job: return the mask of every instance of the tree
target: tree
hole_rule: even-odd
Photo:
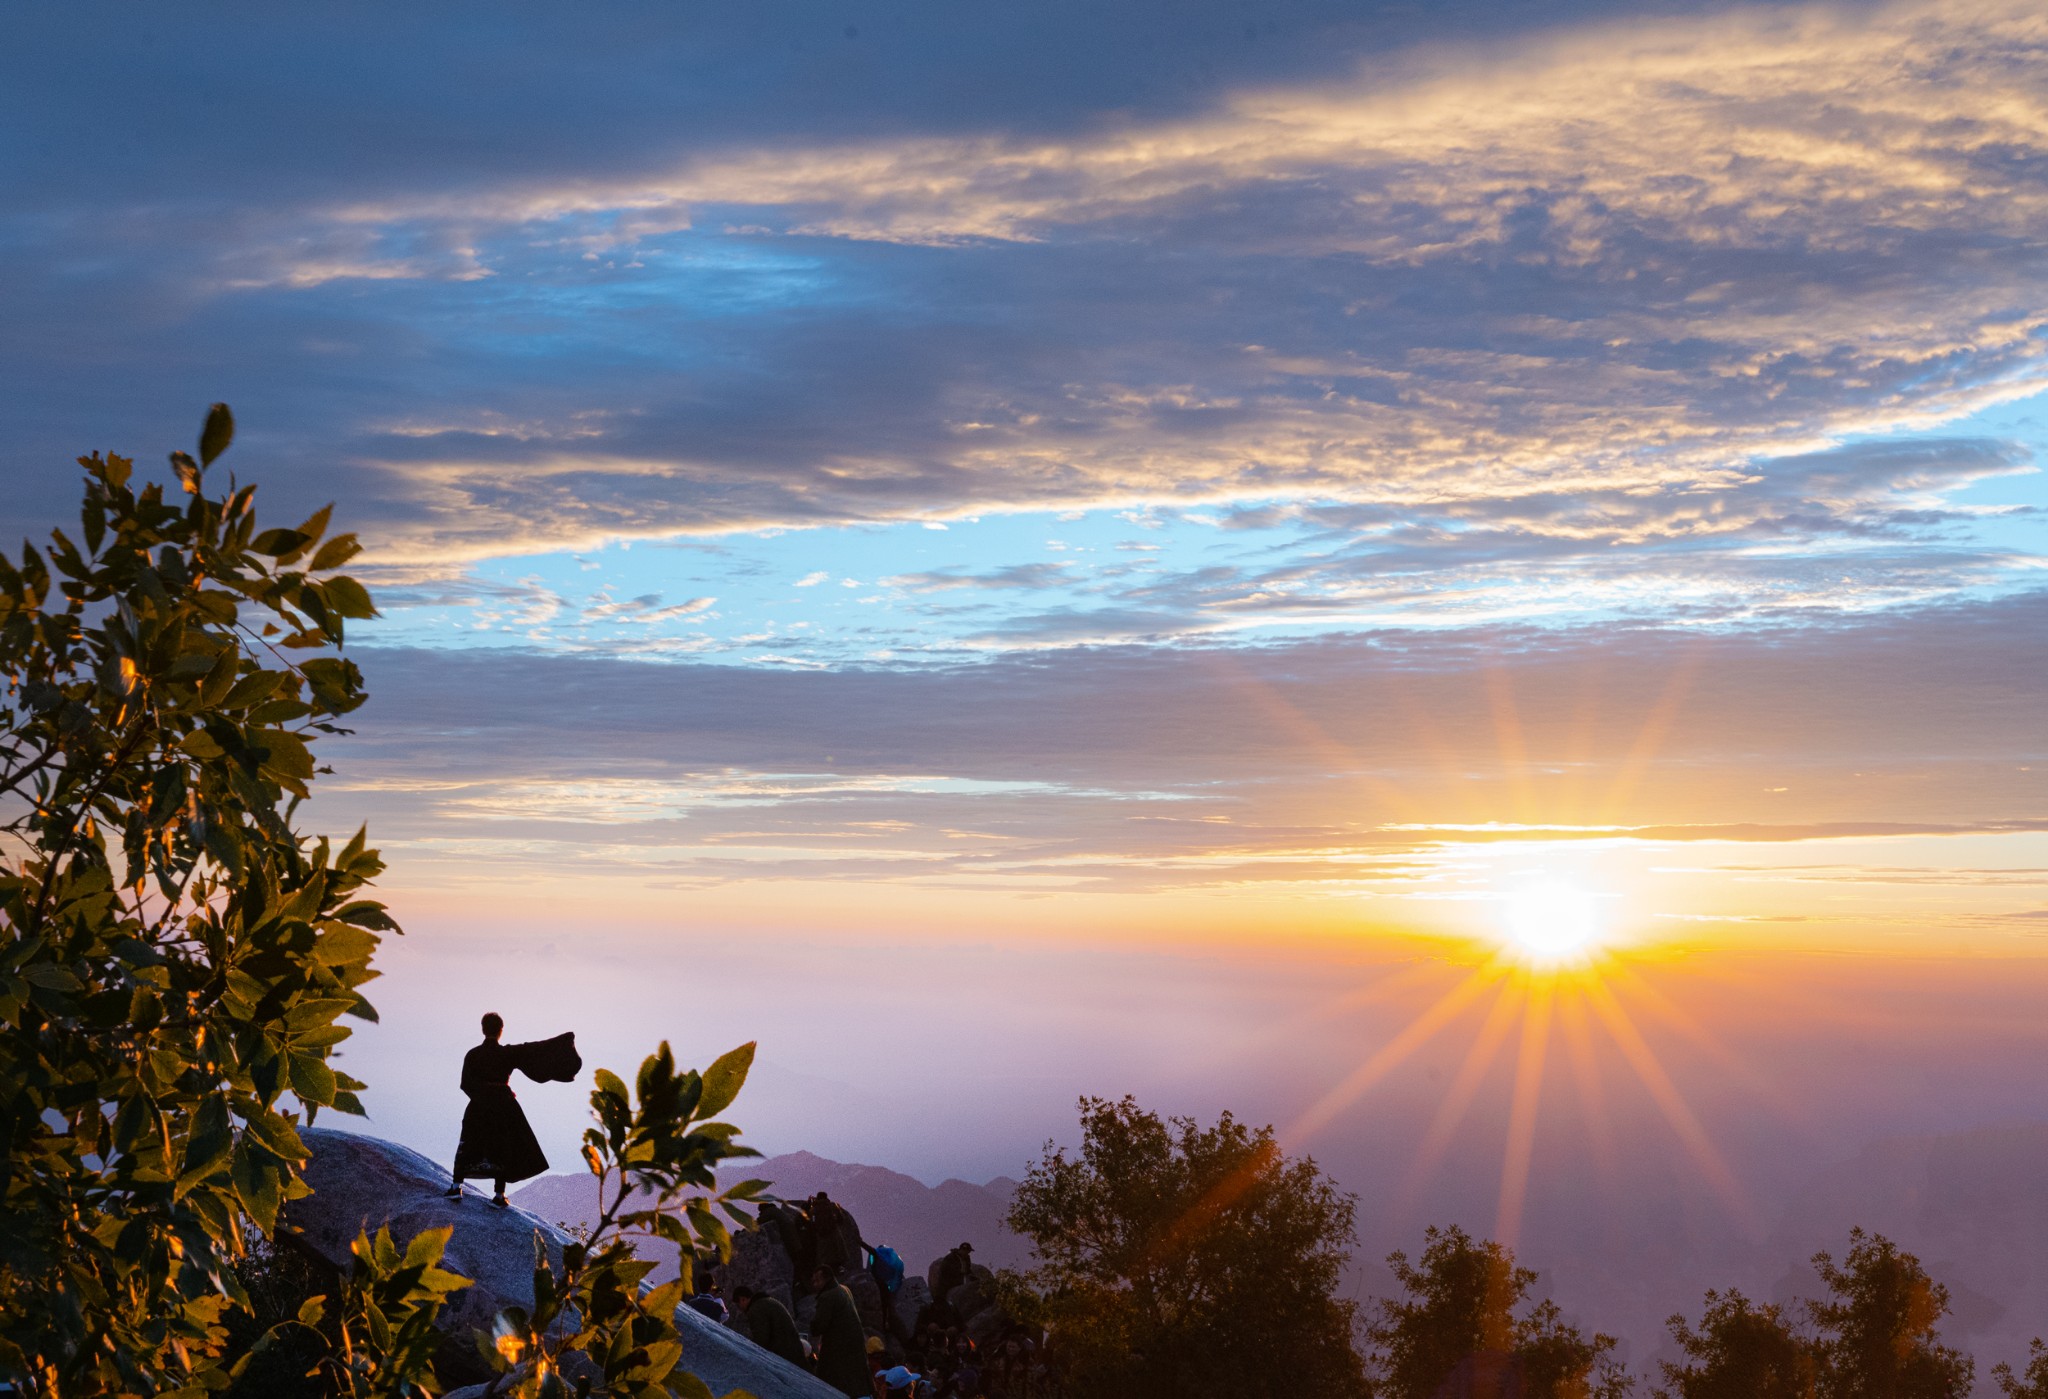
[[[1674,1315],[1667,1321],[1673,1337],[1686,1357],[1684,1363],[1660,1362],[1666,1388],[1655,1391],[1658,1399],[1814,1399],[1816,1392],[1816,1364],[1812,1346],[1794,1331],[1780,1306],[1753,1303],[1736,1289],[1725,1292],[1707,1291],[1699,1330],[1690,1329],[1682,1315]]]
[[[197,1399],[247,1376],[265,1341],[226,1364],[227,1322],[264,1323],[242,1279],[251,1242],[271,1235],[284,1202],[307,1194],[298,1124],[325,1108],[360,1114],[362,1084],[332,1067],[347,1015],[375,1019],[362,993],[381,934],[398,928],[361,890],[383,867],[361,830],[343,848],[299,834],[292,821],[316,773],[310,745],[366,699],[359,671],[339,654],[346,621],[375,615],[366,590],[335,571],[358,551],[352,535],[325,538],[331,506],[294,529],[256,530],[252,485],[210,494],[207,473],[234,436],[229,409],[214,405],[194,456],[171,455],[182,502],[134,479],[130,460],[88,456],[79,544],[57,531],[46,554],[25,544],[19,565],[0,555],[0,1204],[0,1379],[27,1396],[152,1395]],[[585,1153],[593,1171],[622,1185],[599,1233],[542,1283],[534,1316],[503,1318],[498,1339],[527,1338],[513,1370],[520,1394],[562,1395],[561,1368],[576,1364],[601,1396],[705,1395],[705,1386],[681,1369],[669,1292],[638,1293],[637,1236],[730,1249],[713,1205],[739,1221],[758,1181],[716,1191],[712,1166],[748,1154],[732,1125],[713,1121],[744,1083],[752,1045],[697,1073],[676,1071],[666,1044],[641,1069],[636,1106],[616,1077],[600,1069]],[[356,1239],[350,1275],[266,1329],[270,1357],[304,1364],[329,1394],[414,1399],[432,1392],[435,1326],[447,1297],[467,1281],[438,1265],[450,1231],[429,1229],[401,1245],[385,1230]]]
[[[1948,1291],[1928,1276],[1918,1260],[1881,1235],[1869,1236],[1857,1228],[1850,1233],[1851,1249],[1841,1266],[1825,1250],[1814,1256],[1813,1265],[1831,1294],[1831,1300],[1806,1303],[1820,1337],[1817,1348],[1819,1392],[1823,1399],[1964,1399],[1974,1382],[1974,1361],[1939,1341],[1936,1326],[1949,1309]]]
[[[136,488],[128,458],[88,456],[79,541],[56,531],[46,554],[25,543],[18,564],[0,555],[0,847],[0,1375],[30,1394],[202,1392],[218,1363],[224,1309],[245,1299],[227,1263],[244,1248],[246,1227],[270,1231],[283,1201],[304,1193],[296,1122],[326,1108],[359,1113],[358,1084],[329,1063],[349,1033],[341,1016],[375,1017],[361,992],[381,933],[397,930],[380,905],[358,895],[383,866],[361,832],[339,848],[295,832],[291,818],[315,772],[309,744],[364,701],[359,671],[338,654],[346,620],[374,615],[365,589],[335,571],[358,550],[351,535],[326,539],[327,509],[295,529],[256,530],[250,485],[209,493],[207,473],[234,435],[227,407],[214,406],[193,456],[172,454],[181,501],[155,483]]]
[[[1083,1140],[1076,1157],[1050,1143],[1015,1194],[1006,1225],[1032,1240],[1039,1263],[1029,1274],[1004,1276],[1009,1303],[1051,1329],[1067,1394],[1077,1399],[1114,1395],[1132,1399],[1365,1395],[1367,1390],[1353,1339],[1355,1304],[1336,1296],[1354,1234],[1355,1198],[1339,1191],[1310,1159],[1284,1156],[1269,1127],[1252,1130],[1225,1113],[1212,1128],[1188,1118],[1163,1119],[1126,1098],[1118,1103],[1091,1097],[1079,1101]]]
[[[1459,1227],[1427,1229],[1424,1250],[1415,1263],[1398,1250],[1387,1261],[1406,1295],[1404,1299],[1383,1299],[1367,1328],[1376,1393],[1387,1399],[1432,1399],[1460,1367],[1489,1363],[1518,1371],[1530,1399],[1605,1399],[1628,1393],[1631,1382],[1613,1356],[1618,1341],[1600,1333],[1588,1339],[1548,1301],[1531,1305],[1518,1317],[1538,1274],[1517,1264],[1512,1251],[1491,1240],[1475,1241]]]
[[[2029,1364],[2023,1376],[2016,1376],[2010,1364],[2002,1362],[1993,1368],[1993,1376],[2002,1394],[2008,1399],[2048,1399],[2048,1346],[2037,1336],[2030,1343]]]

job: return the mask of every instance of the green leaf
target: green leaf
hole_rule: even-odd
[[[383,931],[397,931],[397,924],[386,914],[384,905],[373,901],[362,900],[349,903],[339,909],[332,915],[335,919],[358,927]]]
[[[315,945],[313,955],[322,965],[335,967],[367,962],[382,941],[374,933],[343,923],[330,922],[323,925],[323,931]]]
[[[410,1240],[404,1259],[405,1266],[429,1267],[438,1264],[443,1257],[447,1243],[452,1236],[453,1225],[423,1230]]]
[[[291,1123],[275,1111],[261,1111],[245,1120],[245,1127],[264,1147],[285,1160],[294,1162],[305,1161],[309,1154]]]
[[[275,1229],[281,1201],[280,1174],[273,1160],[265,1153],[260,1154],[246,1138],[235,1148],[232,1170],[232,1179],[237,1197],[246,1211],[267,1236]]]
[[[318,1057],[308,1054],[293,1053],[290,1057],[290,1077],[293,1089],[302,1101],[323,1106],[331,1105],[337,1088],[334,1072]]]
[[[285,1015],[286,1026],[293,1031],[308,1030],[328,1025],[354,1007],[354,998],[343,996],[339,997],[311,997],[295,1003]]]
[[[215,739],[204,730],[195,730],[183,737],[179,745],[182,750],[191,756],[203,762],[213,762],[225,756],[225,751]]]
[[[756,1042],[748,1042],[716,1060],[703,1074],[703,1091],[696,1109],[696,1116],[703,1118],[714,1117],[732,1103],[746,1081],[756,1049]]]
[[[182,1167],[174,1189],[174,1198],[184,1198],[201,1183],[208,1179],[229,1161],[234,1145],[226,1096],[216,1092],[207,1096],[193,1116],[191,1131],[186,1141]]]
[[[21,968],[19,973],[22,978],[37,986],[60,992],[76,992],[83,989],[83,984],[75,974],[65,967],[50,962],[35,962]]]
[[[226,403],[215,403],[211,408],[205,421],[199,441],[201,466],[210,466],[228,447],[232,441],[235,429],[232,413]]]
[[[361,547],[354,533],[344,533],[327,540],[316,552],[308,566],[309,571],[317,573],[330,571],[343,565],[360,552]]]
[[[334,504],[329,503],[307,518],[299,528],[299,532],[310,540],[317,539],[324,534],[330,521]]]
[[[319,585],[330,610],[343,618],[368,619],[378,615],[367,590],[356,579],[346,576],[336,576]]]
[[[306,536],[299,531],[274,527],[258,535],[249,546],[254,552],[280,558],[302,549],[309,542]]]
[[[677,1399],[717,1399],[702,1379],[687,1370],[673,1371],[665,1377],[665,1382]],[[754,1399],[751,1395],[741,1391],[734,1391],[733,1394],[743,1394],[745,1399]],[[726,1399],[733,1399],[732,1393]]]
[[[226,709],[242,709],[253,705],[274,693],[286,678],[283,671],[258,670],[238,678],[219,705]]]

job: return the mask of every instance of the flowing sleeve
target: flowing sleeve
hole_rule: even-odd
[[[512,1047],[514,1065],[529,1078],[541,1082],[571,1082],[580,1071],[582,1063],[573,1031],[545,1040],[523,1043]]]

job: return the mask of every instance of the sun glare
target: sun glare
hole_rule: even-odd
[[[1602,932],[1598,897],[1574,886],[1554,880],[1530,884],[1508,892],[1503,899],[1504,929],[1510,948],[1526,961],[1539,966],[1559,966],[1585,961],[1599,944]]]

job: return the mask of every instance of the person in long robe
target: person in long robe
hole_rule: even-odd
[[[861,1240],[857,1224],[845,1208],[830,1199],[826,1192],[820,1190],[809,1202],[809,1216],[816,1241],[815,1263],[838,1274],[859,1264],[861,1256]]]
[[[806,1356],[801,1336],[792,1315],[779,1299],[771,1295],[755,1293],[742,1285],[734,1290],[735,1302],[744,1319],[748,1334],[755,1343],[795,1365],[805,1366]]]
[[[582,1065],[571,1033],[548,1040],[507,1046],[500,1042],[504,1021],[494,1012],[482,1017],[483,1042],[465,1054],[460,1087],[468,1097],[448,1197],[460,1199],[465,1178],[491,1178],[494,1183],[493,1205],[507,1208],[506,1184],[541,1174],[549,1168],[547,1160],[508,1082],[515,1068],[538,1081],[571,1081]]]
[[[816,1308],[811,1325],[818,1377],[828,1385],[855,1399],[873,1394],[866,1354],[866,1336],[853,1295],[828,1267],[816,1267],[811,1280],[816,1296]]]

